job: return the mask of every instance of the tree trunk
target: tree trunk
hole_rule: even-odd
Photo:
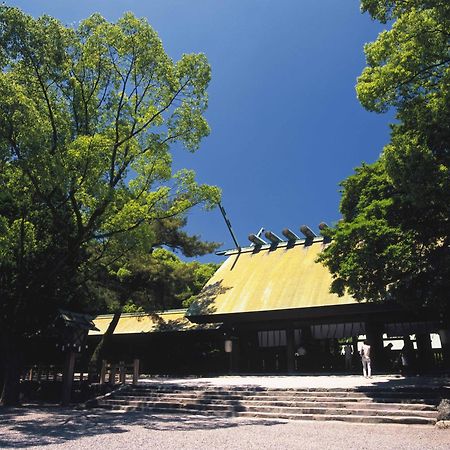
[[[0,338],[0,345],[2,361],[3,377],[3,386],[1,390],[0,404],[4,406],[17,406],[20,402],[20,362],[19,355],[21,354],[20,349],[20,343],[19,338],[12,335],[7,335],[3,334]]]
[[[97,345],[93,353],[89,362],[89,370],[88,368],[90,374],[95,373],[100,373],[101,365],[104,353],[107,346],[113,334],[118,323],[122,313],[122,308],[115,312],[111,321],[107,329],[103,335],[100,341]]]

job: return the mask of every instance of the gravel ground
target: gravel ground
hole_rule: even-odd
[[[441,387],[448,386],[450,390],[450,377],[415,376],[407,377],[395,374],[391,375],[375,375],[369,379],[365,378],[360,374],[337,375],[329,374],[315,374],[317,375],[279,376],[272,376],[268,375],[260,376],[231,376],[199,377],[174,378],[166,377],[162,378],[154,377],[140,379],[138,383],[144,385],[159,384],[178,384],[186,386],[209,386],[213,387],[234,386],[247,386],[271,388],[297,389],[310,388],[322,388],[326,389],[335,388],[353,389],[363,387],[386,388],[390,389],[394,388],[415,387]]]
[[[372,449],[421,450],[450,448],[450,429],[439,430],[431,426],[409,425],[355,424],[339,422],[307,421],[287,421],[176,415],[156,415],[134,412],[125,413],[100,410],[75,410],[56,407],[0,409],[0,448],[28,448],[95,450],[120,449],[124,450],[143,449],[228,449],[284,449]]]

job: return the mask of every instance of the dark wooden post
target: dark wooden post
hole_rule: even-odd
[[[104,384],[106,379],[107,362],[106,360],[102,360],[102,364],[100,376],[100,384]]]
[[[443,328],[439,330],[439,334],[441,343],[443,359],[443,366],[446,371],[450,371],[450,330]]]
[[[115,385],[117,369],[117,365],[112,363],[110,369],[109,383],[112,385]]]
[[[286,349],[287,355],[286,353],[287,361],[287,372],[289,373],[293,373],[295,369],[295,359],[294,336],[294,331],[290,326],[286,331]]]
[[[124,361],[120,361],[119,366],[119,379],[120,383],[125,384],[126,378],[126,370]]]
[[[302,356],[298,358],[298,371],[302,372],[316,366],[316,354],[315,347],[318,343],[313,339],[311,326],[309,325],[307,326],[302,326],[301,328],[300,345],[304,348],[306,353]]]
[[[67,405],[70,403],[73,380],[75,361],[75,352],[69,351],[66,356],[66,359],[63,374],[63,382],[62,401],[62,405]]]
[[[351,344],[353,349],[352,362],[352,370],[356,368],[359,370],[361,365],[361,360],[360,355],[358,349],[358,336],[352,336],[352,342]]]
[[[418,369],[419,373],[427,372],[432,366],[432,358],[433,360],[431,340],[429,333],[423,333],[419,334],[416,334],[416,339],[418,354]]]
[[[139,359],[134,359],[133,370],[133,383],[135,386],[138,382],[139,376],[139,363],[140,363]]]
[[[366,335],[368,340],[371,347],[372,373],[374,370],[379,372],[380,370],[384,371],[386,365],[385,360],[385,353],[383,345],[383,335],[382,324],[375,322],[366,322]]]
[[[240,369],[239,364],[239,339],[236,335],[231,338],[232,342],[232,350],[230,354],[230,373],[235,373],[239,372]]]

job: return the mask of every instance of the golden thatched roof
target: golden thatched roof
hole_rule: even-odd
[[[349,294],[341,297],[329,292],[332,277],[326,268],[315,260],[324,247],[323,239],[316,238],[312,242],[298,241],[293,245],[282,243],[276,247],[266,246],[259,249],[251,247],[237,251],[228,251],[228,258],[203,289],[196,302],[188,309],[187,316],[193,319],[203,316],[213,317],[231,314],[318,307],[358,303]]]
[[[115,335],[120,334],[129,334],[150,333],[180,331],[192,331],[200,329],[205,329],[205,327],[191,322],[185,317],[186,309],[180,310],[170,310],[162,312],[148,314],[140,313],[123,313],[121,316],[114,332]],[[103,335],[112,319],[113,314],[97,316],[93,321],[97,330],[91,330],[88,335]]]

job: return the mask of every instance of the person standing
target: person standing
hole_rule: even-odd
[[[297,356],[297,361],[296,366],[297,364],[296,370],[303,371],[304,371],[305,367],[305,357],[307,353],[305,347],[302,345],[300,345],[295,354],[296,358]]]
[[[351,345],[347,344],[346,344],[344,348],[345,368],[347,370],[351,370],[352,368],[352,361],[353,353]]]
[[[366,378],[372,378],[371,369],[371,347],[366,339],[360,351],[361,358],[363,370],[363,376]]]
[[[392,351],[393,345],[394,344],[390,343],[385,347],[384,348],[384,365],[387,371],[391,372],[393,368],[393,360]]]

